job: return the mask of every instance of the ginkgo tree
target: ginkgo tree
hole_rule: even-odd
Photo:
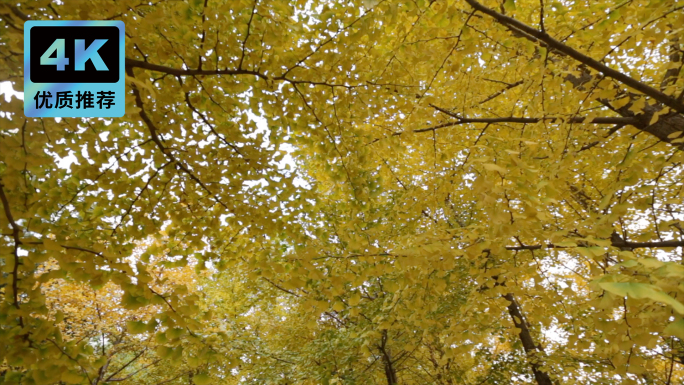
[[[59,329],[60,341],[52,340],[70,360],[78,364],[77,371],[62,371],[61,381],[67,383],[81,383],[84,376],[92,383],[148,383],[169,382],[180,377],[200,373],[200,365],[189,365],[186,360],[184,365],[171,365],[171,361],[180,361],[185,346],[185,354],[191,356],[192,349],[188,352],[186,337],[192,337],[182,328],[170,326],[169,320],[156,319],[152,316],[157,314],[159,305],[136,307],[122,305],[122,291],[114,284],[110,282],[95,287],[70,280],[50,277],[52,264],[48,264],[42,269],[47,275],[41,287],[46,297],[46,306],[49,310],[49,318],[54,319]],[[194,266],[173,267],[163,261],[154,261],[146,268],[157,283],[150,288],[160,293],[186,290],[194,295],[198,292],[196,288],[199,276],[195,274]],[[168,348],[169,342],[180,347]]]
[[[22,0],[0,5],[0,79],[21,92],[23,73],[23,22],[30,20],[123,20],[126,26],[126,116],[115,119],[25,119],[21,100],[14,98],[0,105],[0,172],[2,288],[0,347],[4,384],[129,383],[414,384],[577,383],[674,384],[684,380],[684,277],[682,211],[682,146],[684,135],[684,2],[673,0],[598,2],[435,0],[314,1]],[[109,322],[94,322],[92,292],[111,291]],[[170,284],[158,266],[184,270],[186,285]],[[128,336],[120,356],[102,360],[119,336]],[[73,302],[89,308],[89,316],[63,318]],[[75,327],[91,337],[75,343]],[[124,379],[151,362],[150,370]],[[57,167],[68,156],[69,167]]]

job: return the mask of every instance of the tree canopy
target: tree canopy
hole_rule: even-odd
[[[21,99],[0,100],[0,292],[0,384],[388,384],[625,384],[672,385],[684,382],[684,4],[682,0],[567,1],[491,0],[267,0],[17,0],[0,4],[0,79],[23,91],[23,22],[30,20],[123,20],[126,27],[126,116],[113,119],[25,118]]]

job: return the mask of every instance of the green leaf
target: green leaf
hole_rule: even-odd
[[[209,385],[211,382],[211,377],[205,373],[201,373],[196,375],[193,377],[193,382],[197,385]]]
[[[663,330],[663,333],[667,335],[674,336],[682,340],[684,340],[684,318],[681,318],[671,323]]]
[[[616,266],[621,266],[629,268],[639,265],[639,263],[635,260],[628,260],[623,262],[622,262],[615,265]]]
[[[506,171],[506,169],[502,167],[495,164],[487,163],[488,164],[483,164],[484,168],[491,171],[496,171],[501,173],[505,173]]]
[[[599,282],[598,285],[603,289],[613,294],[623,297],[628,296],[637,299],[650,299],[654,301],[663,303],[672,306],[675,311],[681,314],[684,314],[684,305],[666,293],[663,292],[655,286],[650,284],[627,282]]]
[[[145,322],[137,321],[128,321],[127,324],[128,331],[133,334],[141,334],[145,332],[147,328],[146,326],[147,326]]]
[[[637,261],[642,265],[646,267],[654,269],[662,267],[664,264],[664,262],[662,262],[655,258],[642,258]]]
[[[185,330],[182,328],[175,328],[168,330],[166,333],[167,338],[170,339],[175,339],[179,338],[184,334]]]
[[[668,262],[663,265],[655,272],[658,276],[674,278],[677,278],[684,281],[684,267],[678,263],[672,262]]]
[[[513,0],[506,0],[504,3],[504,7],[506,11],[512,11],[516,10],[515,1]]]
[[[167,358],[173,353],[173,349],[169,347],[165,346],[161,345],[163,346],[159,346],[156,348],[156,352],[159,357],[163,359]]]

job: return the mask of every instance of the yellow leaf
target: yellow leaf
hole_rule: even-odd
[[[355,293],[351,295],[348,301],[350,306],[357,306],[360,302],[361,297],[359,293],[355,292]]]
[[[485,163],[487,164],[483,164],[484,168],[491,171],[496,171],[501,173],[505,173],[507,170],[504,168],[495,164],[489,163]]]
[[[57,251],[61,251],[62,247],[56,242],[48,238],[45,238],[43,242],[43,246],[44,246],[46,250]]]
[[[344,310],[345,306],[341,301],[336,301],[333,306],[333,310],[339,312],[343,310]]]
[[[659,119],[659,115],[658,113],[654,113],[649,123],[649,125],[652,125],[656,123]]]

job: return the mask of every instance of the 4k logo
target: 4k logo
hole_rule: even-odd
[[[108,71],[108,68],[99,55],[98,51],[109,39],[95,39],[90,47],[86,51],[85,46],[85,39],[74,39],[75,62],[74,71],[85,71],[85,61],[92,60],[97,71]],[[69,59],[65,57],[65,39],[56,39],[50,47],[40,58],[40,65],[56,65],[58,71],[65,71],[66,67],[69,63]],[[54,51],[56,57],[52,58],[51,56]]]
[[[124,115],[125,103],[124,50],[124,23],[120,21],[26,21],[25,26],[25,113],[27,117],[119,117]]]

